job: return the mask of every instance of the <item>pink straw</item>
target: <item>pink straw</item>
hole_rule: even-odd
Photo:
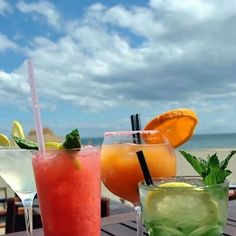
[[[31,60],[27,60],[28,79],[29,81],[30,91],[31,95],[33,112],[34,118],[35,127],[36,131],[36,135],[38,144],[38,147],[39,151],[43,151],[45,150],[43,133],[42,130],[42,124],[41,119],[40,110],[37,93],[36,89],[35,78],[34,73],[33,64]]]

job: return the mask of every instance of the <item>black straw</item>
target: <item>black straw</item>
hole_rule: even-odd
[[[136,126],[136,130],[141,130],[141,126],[140,115],[138,114],[136,114],[135,117]],[[141,144],[141,139],[139,131],[136,135],[137,135],[137,143],[140,144]]]
[[[136,152],[139,162],[140,165],[142,170],[145,181],[147,185],[153,185],[153,183],[148,167],[146,162],[145,157],[142,150],[137,152]],[[140,115],[138,114],[134,115],[131,115],[131,123],[132,131],[136,131],[141,130],[141,128]],[[135,133],[137,134],[133,134],[133,143],[137,144],[141,144],[141,137],[139,132]]]
[[[130,117],[131,119],[131,123],[132,131],[135,131],[136,129],[136,122],[135,115],[131,115]],[[133,143],[137,143],[137,135],[136,134],[132,134],[133,139]]]
[[[140,151],[136,152],[136,153],[138,157],[139,162],[142,169],[143,174],[145,179],[146,184],[149,185],[153,185],[153,183],[148,167],[144,156],[143,151]]]

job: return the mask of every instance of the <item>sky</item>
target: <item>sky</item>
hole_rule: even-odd
[[[19,120],[27,133],[34,125],[27,73],[26,60],[31,59],[33,63],[43,126],[52,128],[56,134],[63,135],[78,127],[82,137],[101,137],[106,130],[130,130],[130,114],[140,113],[143,126],[154,117],[169,110],[184,107],[194,110],[198,114],[199,122],[196,128],[196,133],[236,133],[236,31],[236,0],[184,0],[180,1],[164,0],[132,0],[126,1],[108,0],[102,1],[84,0],[36,1],[0,0],[0,133],[10,134],[12,120]]]

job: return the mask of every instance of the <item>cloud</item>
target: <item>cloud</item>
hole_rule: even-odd
[[[6,36],[0,32],[0,53],[9,49],[16,49],[18,47],[17,44],[12,41]]]
[[[21,12],[26,13],[30,13],[35,14],[35,13],[45,18],[48,24],[58,30],[61,28],[62,24],[60,15],[53,4],[47,1],[40,1],[36,3],[28,3],[24,1],[20,1],[17,3],[17,7]]]
[[[17,5],[19,10],[25,13],[35,13],[44,17],[49,25],[61,30],[63,34],[52,40],[44,35],[35,36],[31,44],[24,48],[27,56],[34,60],[36,71],[36,76],[42,97],[48,98],[45,108],[50,107],[50,101],[60,101],[72,104],[85,112],[105,112],[111,109],[141,110],[145,113],[161,112],[175,107],[184,106],[199,110],[200,116],[210,110],[209,114],[220,114],[219,107],[227,113],[226,117],[230,116],[229,107],[235,107],[235,99],[236,47],[235,43],[236,37],[235,27],[236,21],[236,12],[235,1],[218,0],[196,1],[184,0],[186,1],[151,0],[147,6],[135,6],[125,7],[120,4],[110,7],[97,3],[88,7],[83,17],[72,21],[66,22],[53,4],[48,2],[28,3],[21,1]],[[17,75],[23,77],[23,70],[7,74],[11,79]],[[63,21],[63,28],[59,27]]]
[[[12,9],[12,8],[10,4],[5,0],[1,0],[0,3],[0,15],[5,15],[13,10]]]
[[[27,101],[27,94],[29,94],[29,89],[24,77],[23,77],[16,73],[6,73],[2,71],[0,71],[0,95],[2,99],[1,100],[1,104],[7,104],[10,106],[14,106],[20,108],[20,110],[25,109],[28,107],[28,102],[24,102]]]

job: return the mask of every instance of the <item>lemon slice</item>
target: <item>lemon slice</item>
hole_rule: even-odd
[[[159,187],[194,187],[194,186],[188,183],[182,182],[168,182],[166,183],[160,184]]]
[[[57,142],[46,142],[45,145],[46,148],[61,149],[63,148],[62,144]]]
[[[20,122],[15,120],[15,121],[12,122],[12,136],[15,136],[21,138],[25,138],[25,137],[24,133],[23,128]]]
[[[10,142],[7,136],[3,134],[0,134],[0,146],[5,147],[9,147],[10,146]]]

